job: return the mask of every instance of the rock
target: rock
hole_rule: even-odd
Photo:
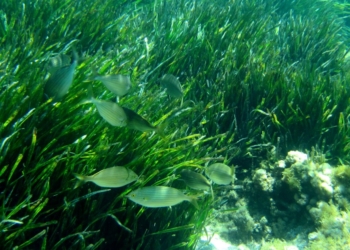
[[[307,154],[301,153],[303,152],[295,151],[289,151],[287,156],[286,158],[286,162],[293,163],[299,162],[300,163],[304,163],[308,158]]]

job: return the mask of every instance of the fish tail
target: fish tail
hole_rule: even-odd
[[[156,127],[156,133],[163,138],[165,138],[165,134],[164,132],[166,125],[165,123],[162,124]]]
[[[165,138],[164,130],[160,127],[157,127],[156,130],[156,132],[160,137]]]
[[[84,183],[86,182],[86,180],[85,176],[75,173],[72,174],[77,178],[77,179],[76,183],[74,187],[74,189],[78,188],[80,186]]]
[[[96,66],[91,68],[92,74],[92,75],[88,77],[88,78],[84,80],[86,82],[91,81],[95,81],[95,79],[98,75],[99,77],[99,74],[97,70],[97,67]]]
[[[199,209],[199,207],[197,202],[197,198],[195,197],[189,197],[189,201],[198,211]]]

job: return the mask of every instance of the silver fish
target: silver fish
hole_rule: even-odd
[[[211,185],[210,183],[203,175],[190,170],[185,169],[180,172],[181,178],[186,184],[188,186],[191,188],[198,190],[204,190],[209,191],[211,187]]]
[[[71,58],[68,56],[64,54],[60,54],[56,56],[49,59],[49,63],[46,65],[46,69],[52,74],[62,67],[66,67],[70,65],[71,63]]]
[[[161,134],[161,132],[158,127],[156,127],[152,125],[146,120],[134,111],[130,109],[123,107],[122,107],[126,115],[127,119],[127,127],[143,132],[150,132],[155,131]]]
[[[44,88],[44,92],[49,98],[53,96],[56,100],[62,98],[68,91],[73,81],[74,74],[76,66],[77,66],[78,60],[76,53],[74,53],[74,59],[72,63],[70,65],[61,67],[57,69],[53,70],[53,72],[46,83]]]
[[[182,98],[183,96],[183,91],[180,83],[178,79],[173,75],[169,74],[165,74],[161,79],[160,81],[160,85],[165,88],[168,95],[175,98]]]
[[[184,201],[188,201],[192,203],[197,209],[199,209],[198,205],[195,199],[185,195],[179,190],[171,187],[163,186],[149,186],[147,187],[143,187],[129,193],[126,197],[127,197],[134,202],[143,206],[156,208],[157,207],[167,207],[175,205],[180,203]]]
[[[90,176],[85,176],[78,174],[75,173],[74,175],[79,181],[76,186],[78,186],[82,183],[88,182],[90,181],[101,187],[107,187],[112,188],[125,186],[126,185],[137,180],[138,179],[138,175],[134,172],[128,168],[124,167],[115,166],[115,167],[108,168],[100,171]]]
[[[117,96],[119,97],[123,96],[128,93],[131,88],[131,85],[130,76],[122,75],[97,75],[92,79],[101,81],[106,87],[109,90]]]
[[[233,180],[233,169],[226,165],[221,163],[215,163],[205,168],[205,173],[213,182],[217,184],[226,185],[230,184]]]
[[[122,127],[127,125],[128,118],[123,108],[116,103],[115,102],[100,100],[91,97],[90,101],[95,104],[96,107],[99,113],[103,119],[113,126],[115,126]]]

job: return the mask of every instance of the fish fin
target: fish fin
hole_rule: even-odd
[[[88,98],[84,99],[77,104],[79,105],[83,105],[89,103],[91,103],[91,99],[86,99]]]
[[[91,103],[94,98],[93,89],[92,91],[92,86],[93,85],[89,84],[87,90],[87,98],[86,98],[79,102],[79,105],[88,104],[86,103]]]
[[[161,124],[156,127],[156,133],[161,137],[164,139],[165,137],[164,131],[167,125],[167,122],[165,122]]]
[[[192,103],[192,107],[195,107],[196,105],[196,103],[192,100],[185,100],[187,101],[183,102],[183,106],[184,108],[189,107]]]
[[[85,177],[85,176],[75,173],[72,174],[79,180],[77,180],[75,185],[74,188],[75,189],[82,185],[82,184],[86,182]]]
[[[237,168],[233,165],[230,167],[232,171],[232,175],[236,174],[235,173],[235,168]]]
[[[91,68],[92,74],[92,75],[88,77],[88,78],[83,81],[85,82],[93,81],[97,80],[95,78],[100,75],[97,70],[97,67],[93,67]]]

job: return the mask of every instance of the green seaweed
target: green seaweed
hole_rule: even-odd
[[[168,184],[178,188],[184,187],[172,180],[177,170],[184,167],[199,168],[218,159],[230,165],[238,164],[248,168],[260,159],[264,159],[274,144],[281,155],[292,148],[307,149],[317,145],[334,161],[341,161],[348,165],[350,158],[349,116],[350,110],[348,47],[348,19],[342,18],[349,13],[349,5],[327,1],[279,1],[275,0],[209,1],[125,1],[25,0],[0,2],[0,188],[0,239],[5,249],[22,248],[61,249],[99,249],[117,245],[123,249],[156,249],[161,239],[163,249],[194,249],[212,208],[210,199],[204,198],[199,201],[202,210],[197,211],[186,203],[167,209],[145,209],[127,200],[124,195],[140,186]],[[87,97],[87,79],[94,67],[102,74],[130,74],[133,84],[131,93],[121,99],[120,104],[136,111],[155,125],[166,124],[164,138],[151,134],[111,126],[99,116],[93,105],[84,102]],[[64,98],[58,102],[44,98],[43,87],[48,77],[45,66],[49,58],[60,53],[72,55],[74,49],[81,56],[72,87]],[[115,165],[126,166],[140,175],[140,180],[124,188],[107,191],[90,184],[74,189],[74,172],[88,174]],[[182,84],[185,96],[183,107],[178,100],[169,100],[159,85],[159,79],[165,72],[176,75]],[[115,98],[98,82],[92,82],[96,98],[107,99]]]

